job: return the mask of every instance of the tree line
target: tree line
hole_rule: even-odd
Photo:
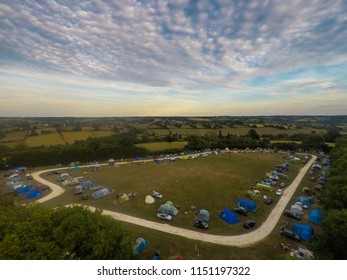
[[[323,259],[332,259],[347,260],[347,176],[347,138],[339,138],[335,148],[330,151],[332,163],[328,174],[328,178],[327,186],[322,190],[321,199],[321,203],[324,208],[324,215],[321,226],[322,234],[318,235],[315,245],[315,252],[318,258]]]

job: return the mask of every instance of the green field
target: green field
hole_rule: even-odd
[[[60,134],[56,133],[51,133],[53,134],[34,136],[28,137],[25,141],[25,145],[26,143],[29,147],[42,146],[48,146],[52,145],[65,144],[65,143],[61,137]]]
[[[114,194],[99,200],[88,200],[87,203],[96,207],[117,211],[151,220],[157,221],[155,214],[159,206],[169,200],[180,207],[180,214],[170,223],[175,226],[191,229],[197,209],[208,209],[211,214],[211,219],[209,232],[217,234],[237,234],[244,231],[241,223],[231,227],[218,218],[220,211],[226,208],[236,207],[237,198],[245,196],[245,192],[249,189],[249,185],[258,182],[264,177],[266,172],[271,170],[275,165],[283,161],[283,154],[276,154],[248,153],[246,154],[228,154],[190,160],[179,160],[173,163],[167,162],[159,163],[133,163],[117,167],[109,166],[102,167],[100,171],[83,173],[86,171],[73,172],[73,176],[84,176],[99,185],[106,186],[112,189]],[[64,195],[47,203],[52,206],[62,203],[64,204],[81,202],[79,197],[73,196],[73,189],[71,188]],[[150,205],[144,202],[145,195],[150,193],[154,190],[161,192],[165,196],[162,200]],[[131,193],[139,193],[136,199],[120,204],[115,198],[115,194],[120,192]],[[273,207],[261,206],[254,217],[260,223],[265,220]],[[300,165],[296,166],[289,172],[290,178],[294,178]],[[274,197],[275,203],[278,198]]]
[[[173,149],[183,149],[185,145],[187,145],[188,142],[184,141],[180,142],[170,142],[172,143],[166,142],[160,142],[150,143],[138,144],[135,146],[145,148],[153,152],[160,151],[168,150]]]
[[[18,132],[13,132],[7,133],[3,139],[1,139],[1,142],[5,143],[8,142],[19,142],[24,141],[27,134],[27,131],[16,131]]]
[[[224,135],[229,133],[235,135],[246,135],[252,127],[246,127],[242,126],[242,127],[229,128],[215,129],[210,129],[196,128],[198,129],[190,128],[170,128],[171,132],[174,132],[181,135],[204,135],[210,133],[218,134],[220,129]],[[275,135],[280,134],[286,134],[290,135],[297,134],[301,133],[308,134],[312,133],[313,131],[318,134],[322,134],[326,133],[326,130],[322,129],[305,128],[297,129],[293,129],[281,130],[271,127],[258,127],[254,128],[259,135],[266,134],[271,134]],[[167,129],[151,129],[150,131],[155,133],[157,136],[169,135],[170,131]]]
[[[209,210],[211,215],[208,233],[214,234],[233,235],[245,233],[242,223],[246,218],[240,217],[241,223],[228,225],[219,218],[219,212],[226,208],[232,209],[235,205],[238,197],[246,198],[245,192],[249,187],[249,183],[255,183],[265,176],[265,172],[270,170],[276,165],[284,160],[284,154],[242,153],[244,154],[227,154],[189,160],[178,160],[174,163],[164,162],[160,164],[152,162],[148,163],[134,163],[118,166],[102,166],[98,172],[84,170],[78,171],[68,171],[73,177],[84,176],[85,180],[93,180],[95,184],[104,186],[114,189],[112,194],[99,200],[87,199],[86,204],[100,208],[124,213],[154,221],[158,221],[155,215],[160,204],[170,200],[180,207],[180,213],[169,223],[174,226],[195,230],[192,225],[194,220],[196,211],[203,208]],[[241,248],[216,245],[188,239],[119,221],[125,229],[129,231],[134,240],[139,237],[143,237],[149,241],[150,245],[145,251],[141,258],[146,259],[151,259],[155,250],[159,249],[163,259],[174,259],[180,254],[186,259],[277,259],[290,258],[289,253],[281,250],[279,243],[291,244],[292,248],[296,248],[298,244],[282,237],[279,233],[283,220],[280,220],[274,231],[265,239],[256,245],[249,248]],[[45,205],[52,207],[63,204],[78,203],[84,203],[79,196],[74,196],[74,187],[63,187],[67,190],[63,195],[45,203]],[[267,206],[261,201],[255,201],[259,207],[256,213],[250,213],[248,218],[256,220],[258,227],[266,218],[279,198],[271,194],[274,199],[273,205]],[[159,191],[165,196],[151,205],[145,204],[144,199],[145,195],[150,194],[153,190]],[[120,203],[114,196],[119,192],[140,193],[135,199]],[[288,185],[303,165],[299,161],[291,162],[291,167],[289,172],[290,180],[284,182]],[[42,175],[43,178],[56,182],[56,175]],[[306,186],[311,183],[307,175],[301,186]],[[295,194],[301,194],[300,186]],[[303,243],[300,245],[309,246],[309,244]]]

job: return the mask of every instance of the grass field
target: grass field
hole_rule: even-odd
[[[180,142],[170,142],[172,143],[166,142],[160,142],[150,143],[138,144],[135,146],[145,148],[153,152],[160,151],[168,150],[173,149],[183,149],[185,145],[187,145],[188,142],[184,141]]]
[[[41,146],[47,146],[61,144],[65,144],[65,143],[61,137],[60,134],[56,133],[51,133],[53,134],[35,136],[29,137],[26,139],[25,144],[26,144],[30,147]]]
[[[87,204],[101,208],[121,212],[151,220],[158,221],[155,216],[156,211],[160,204],[169,200],[181,206],[179,214],[169,224],[194,230],[192,224],[195,217],[195,210],[203,208],[209,210],[211,214],[208,233],[230,235],[245,233],[241,223],[228,225],[219,218],[219,212],[225,208],[233,208],[238,197],[245,197],[244,193],[248,188],[247,178],[252,183],[259,181],[273,166],[284,160],[283,154],[244,153],[246,154],[228,154],[190,160],[179,160],[174,163],[165,162],[160,164],[150,163],[122,165],[118,167],[104,166],[97,172],[83,170],[79,172],[69,171],[73,177],[84,176],[85,180],[92,180],[97,184],[112,188],[113,192],[110,196],[97,200],[88,200]],[[143,237],[149,241],[149,246],[140,259],[152,259],[154,250],[160,249],[162,259],[174,259],[180,254],[186,259],[245,259],[256,259],[265,260],[290,258],[289,253],[282,250],[279,246],[280,242],[290,244],[292,248],[296,248],[299,244],[282,237],[279,233],[283,220],[280,220],[275,229],[268,237],[254,246],[243,248],[216,245],[188,239],[123,222],[119,222],[130,234],[134,240],[139,237]],[[82,203],[81,197],[73,195],[73,187],[66,187],[66,192],[61,196],[44,204],[53,207],[61,204]],[[256,220],[258,226],[263,222],[270,212],[274,204],[269,206],[257,200],[259,208],[255,214],[250,214],[249,218]],[[144,196],[153,190],[160,191],[164,196],[162,200],[156,201],[154,205],[148,205],[144,203]],[[119,192],[134,193],[139,191],[139,196],[132,200],[120,204],[114,197]],[[290,179],[286,184],[290,183],[302,166],[299,161],[294,161],[291,166],[289,173]],[[308,175],[307,175],[293,198],[301,194],[301,188],[312,184]],[[43,177],[55,182],[55,177],[43,175]],[[275,203],[279,200],[275,195],[271,194]],[[308,247],[311,245],[302,242],[301,245]],[[197,209],[191,209],[192,204]],[[290,224],[295,221],[289,220]],[[245,219],[241,217],[241,222]]]
[[[218,134],[220,129],[224,135],[229,133],[235,135],[246,135],[251,128],[252,127],[236,127],[234,128],[210,129],[205,129],[201,128],[197,129],[189,128],[171,128],[171,132],[175,132],[175,133],[183,135],[204,135],[209,133],[213,133]],[[275,135],[280,134],[286,134],[290,135],[302,133],[309,134],[313,131],[318,134],[324,134],[327,130],[319,129],[313,129],[309,128],[295,129],[280,130],[272,127],[258,127],[254,128],[259,135],[266,134],[271,134]],[[170,131],[166,129],[152,129],[149,131],[154,132],[157,136],[169,135]]]
[[[3,139],[1,139],[1,142],[5,142],[3,143],[10,142],[19,142],[24,141],[25,138],[27,134],[27,131],[16,131],[18,132],[13,132],[7,133]]]
[[[87,203],[93,206],[141,217],[150,220],[158,221],[155,214],[161,204],[169,200],[180,207],[180,214],[170,223],[175,226],[191,229],[195,216],[195,212],[199,209],[207,209],[211,215],[210,228],[208,232],[218,234],[238,234],[244,232],[241,222],[233,226],[226,225],[218,216],[223,209],[236,207],[237,198],[242,197],[246,198],[245,193],[249,188],[249,183],[254,184],[262,179],[267,171],[271,170],[275,165],[283,161],[283,154],[273,154],[249,153],[247,154],[228,154],[190,160],[179,160],[175,163],[165,162],[160,164],[152,162],[148,163],[134,163],[121,166],[117,168],[110,166],[102,167],[100,171],[84,173],[83,169],[79,172],[73,172],[73,176],[83,176],[87,179],[93,180],[97,185],[106,186],[112,189],[114,194],[99,200],[88,200]],[[48,202],[52,206],[61,204],[81,202],[79,197],[74,197],[72,187],[62,196]],[[251,214],[250,218],[254,218],[260,223],[265,220],[272,208],[264,205],[259,200],[260,207],[256,214]],[[162,192],[165,198],[150,205],[144,202],[145,195],[150,193],[154,190]],[[120,204],[115,198],[115,194],[120,192],[131,193],[139,193],[136,199]],[[289,174],[293,179],[298,167],[293,167]],[[275,202],[279,199],[274,197]]]

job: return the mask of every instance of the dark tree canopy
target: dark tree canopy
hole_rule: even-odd
[[[93,212],[82,206],[66,207],[60,207],[53,209],[46,208],[40,205],[16,206],[1,198],[0,211],[0,259],[17,260],[94,260],[133,259],[132,243],[127,233],[121,229],[118,223],[110,217],[103,215],[101,211]]]

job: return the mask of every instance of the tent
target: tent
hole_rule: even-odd
[[[162,212],[167,214],[175,216],[177,215],[179,211],[174,206],[166,205],[168,204],[164,204],[159,207],[158,212]]]
[[[302,240],[304,240],[310,242],[312,241],[313,228],[308,224],[304,224],[294,223],[292,230],[292,231],[300,236]]]
[[[260,189],[261,189],[272,192],[273,190],[273,188],[269,185],[268,185],[257,183],[257,188]]]
[[[210,213],[206,210],[205,209],[201,209],[198,214],[197,219],[198,220],[206,222],[208,222],[210,217]]]
[[[303,214],[303,210],[301,206],[295,204],[293,205],[292,205],[290,210],[292,213],[296,213],[301,216]]]
[[[246,208],[247,210],[251,212],[255,212],[258,208],[258,206],[254,203],[250,201],[239,198],[237,203],[238,205],[238,206]]]
[[[21,194],[19,195],[24,195],[30,192],[33,188],[32,186],[28,186],[22,185],[24,186],[21,186],[15,189],[16,193]]]
[[[228,209],[223,210],[220,214],[220,216],[226,223],[230,224],[233,224],[239,222],[240,222],[239,218],[237,217],[235,213]]]
[[[34,199],[38,197],[43,195],[43,192],[40,190],[33,190],[33,191],[29,193],[26,197],[28,199]]]
[[[136,256],[140,256],[145,249],[149,246],[149,242],[143,238],[142,239],[141,237],[136,240],[136,245],[134,247],[134,253]]]
[[[253,200],[257,200],[258,197],[255,192],[254,192],[250,190],[249,189],[246,193],[246,194],[249,198]]]
[[[311,205],[312,199],[313,198],[300,196],[294,201],[296,202],[300,202],[304,205],[308,206],[309,207]]]
[[[125,202],[129,200],[129,198],[127,194],[125,194],[121,196],[117,199],[121,202]]]
[[[61,168],[63,166],[59,163],[54,166],[57,168]]]
[[[93,192],[92,197],[92,198],[97,199],[101,198],[111,193],[111,190],[106,188],[102,188],[102,189],[97,190]]]
[[[82,188],[90,188],[94,187],[94,183],[91,181],[83,181],[81,184]]]
[[[306,194],[310,194],[311,193],[311,189],[308,187],[303,187],[302,190],[302,192]]]
[[[309,215],[308,222],[319,225],[321,222],[322,216],[320,211],[315,209],[314,209],[312,210],[311,210]]]
[[[74,166],[73,169],[73,171],[80,171],[81,170],[79,166]]]
[[[145,199],[145,203],[148,204],[152,204],[156,201],[155,200],[151,195],[146,195]]]

